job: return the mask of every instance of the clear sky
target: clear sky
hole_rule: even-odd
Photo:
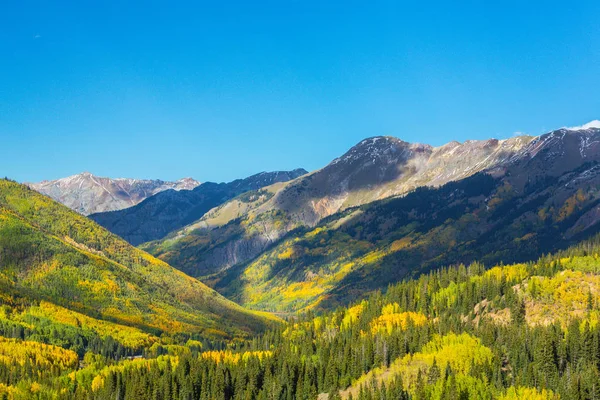
[[[408,141],[437,145],[453,140],[506,138],[517,132],[536,134],[562,126],[579,125],[600,117],[600,1],[506,1],[446,2],[360,1],[223,1],[219,2],[47,1],[7,0],[0,3],[0,175],[23,181],[54,179],[87,170],[100,176],[175,179],[188,175],[200,180],[225,181],[262,171],[303,167],[310,170],[319,168],[365,137],[390,134]]]

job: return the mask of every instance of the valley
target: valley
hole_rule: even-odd
[[[0,400],[600,400],[600,97],[600,1],[538,2],[266,1],[105,2],[3,1],[0,7],[0,171]]]
[[[366,139],[320,170],[264,173],[223,184],[203,183],[191,189],[161,191],[126,209],[84,216],[34,190],[11,180],[0,180],[0,397],[11,399],[177,399],[449,399],[593,399],[600,386],[600,248],[598,230],[600,199],[600,128],[590,127],[575,130],[561,129],[535,137],[453,143],[436,148],[387,137]]]

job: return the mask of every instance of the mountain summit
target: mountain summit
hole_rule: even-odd
[[[191,190],[201,183],[191,178],[184,178],[174,182],[154,180],[119,178],[115,179],[95,176],[89,172],[84,172],[79,174],[56,180],[26,184],[31,188],[50,197],[76,211],[84,215],[100,212],[117,210],[133,206],[155,194],[168,189],[181,190]]]
[[[249,233],[265,227],[265,215],[252,215],[238,224],[245,236],[233,236],[236,221],[208,232],[199,230],[177,238],[175,242],[148,245],[149,249],[178,268],[200,276],[225,296],[250,308],[290,312],[315,307],[332,308],[360,297],[366,292],[384,288],[407,277],[445,266],[478,261],[489,267],[499,263],[523,262],[586,240],[600,231],[600,128],[588,128],[577,130],[560,129],[534,138],[524,138],[525,145],[515,151],[497,150],[513,144],[515,140],[453,143],[434,150],[424,167],[408,177],[409,182],[419,176],[459,176],[466,171],[479,171],[467,177],[450,181],[442,185],[424,185],[401,196],[393,196],[356,207],[350,207],[320,220],[315,226],[306,223],[273,241],[256,256],[227,266],[228,262],[251,246],[253,237]],[[277,224],[264,234],[274,239]],[[280,209],[277,215],[276,221],[285,220]],[[441,164],[440,174],[432,165]],[[496,161],[490,162],[489,155],[496,157]]]

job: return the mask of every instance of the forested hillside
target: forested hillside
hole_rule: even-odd
[[[18,307],[20,313],[30,313],[29,307],[47,302],[98,319],[138,328],[157,335],[163,332],[175,333],[179,332],[200,333],[207,337],[229,337],[257,332],[269,325],[269,318],[250,312],[227,300],[201,283],[136,248],[84,217],[23,185],[0,179],[0,291],[4,303],[11,307]],[[37,328],[37,323],[29,324],[24,316],[24,327]]]
[[[166,339],[131,335],[143,349],[144,358],[123,360],[113,352],[90,347],[78,364],[76,352],[43,336],[32,335],[30,330],[3,329],[4,336],[16,338],[0,340],[0,391],[6,398],[125,399],[379,399],[597,399],[600,390],[600,238],[534,262],[497,266],[487,270],[479,263],[445,268],[390,286],[385,293],[376,293],[345,308],[319,315],[309,313],[249,340],[221,343],[190,340],[183,336]],[[39,308],[17,313],[7,305],[1,318],[4,327],[20,322],[35,325],[34,315],[51,314],[57,311],[42,304]]]

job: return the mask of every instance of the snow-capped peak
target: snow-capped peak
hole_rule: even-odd
[[[594,120],[592,121],[587,123],[581,126],[567,127],[563,128],[565,129],[574,131],[581,130],[585,130],[594,128],[596,129],[600,129],[600,120]]]

